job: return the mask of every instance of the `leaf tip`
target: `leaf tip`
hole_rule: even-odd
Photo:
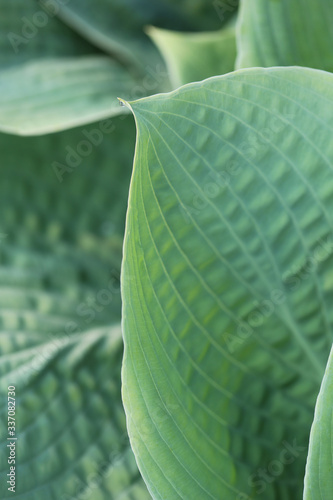
[[[125,107],[130,110],[133,114],[134,115],[133,107],[132,106],[133,102],[131,101],[127,101],[124,99],[117,97],[118,100],[120,105],[121,106]]]
[[[151,35],[151,32],[155,32],[153,31],[158,30],[152,25],[145,25],[143,28],[144,33],[149,36]]]
[[[126,107],[130,108],[129,103],[123,99],[119,97],[117,97],[117,98],[119,102],[120,106],[125,107]]]

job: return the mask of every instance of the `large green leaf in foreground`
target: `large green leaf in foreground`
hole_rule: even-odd
[[[333,72],[333,57],[331,48],[333,43],[333,12],[331,0],[242,0],[238,21],[238,49],[237,68],[262,66],[266,67],[275,66],[290,66],[294,65],[311,67]]]
[[[333,393],[333,358],[331,353],[316,406],[315,415],[310,438],[309,453],[306,470],[304,500],[328,500],[331,498],[333,489],[333,477],[332,473],[333,467],[333,443],[332,439],[333,417],[332,413],[333,405],[332,399]]]
[[[123,369],[123,394],[131,442],[141,471],[154,499],[238,499],[293,500],[301,498],[309,435],[316,399],[332,343],[333,243],[333,151],[332,134],[333,76],[327,73],[308,69],[279,68],[245,70],[187,85],[174,92],[129,103],[137,121],[137,142],[125,239],[122,282],[125,349]]]

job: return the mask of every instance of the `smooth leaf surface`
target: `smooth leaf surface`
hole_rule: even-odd
[[[137,141],[126,228],[122,276],[123,322],[125,349],[123,368],[123,396],[131,442],[140,469],[154,499],[237,499],[294,500],[302,496],[307,447],[315,403],[332,342],[333,160],[332,128],[333,78],[329,73],[301,68],[277,68],[245,70],[187,85],[176,91],[129,103],[137,121]]]
[[[328,500],[331,498],[333,489],[333,456],[332,449],[333,445],[332,438],[333,418],[332,413],[333,403],[332,399],[333,393],[333,357],[331,353],[316,405],[314,421],[311,430],[310,441],[305,480],[304,500]]]
[[[58,2],[50,0],[46,12],[41,8],[41,4],[35,0],[1,0],[0,5],[0,68],[12,66],[33,60],[48,57],[71,57],[92,54],[99,51],[84,39],[61,22],[56,15]]]
[[[142,84],[133,77],[118,63],[106,57],[93,56],[84,58],[40,60],[3,71],[0,75],[0,130],[21,135],[40,135],[63,130],[117,115],[122,113],[124,108],[120,107],[117,98],[120,92],[131,97],[133,89],[142,96],[147,94],[146,90]]]
[[[297,65],[321,69],[333,72],[333,57],[331,48],[333,43],[333,12],[330,0],[242,0],[238,20],[238,54],[236,67],[241,68],[251,67],[290,66]]]
[[[164,30],[155,28],[150,28],[148,32],[151,37],[161,52],[166,62],[170,78],[173,88],[176,88],[184,84],[201,80],[212,76],[224,74],[233,71],[236,57],[236,45],[234,28],[230,28],[221,30],[215,32],[195,33],[188,33]]]

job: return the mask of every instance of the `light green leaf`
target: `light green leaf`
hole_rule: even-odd
[[[290,66],[294,65],[311,67],[328,71],[333,71],[333,57],[332,53],[333,35],[332,27],[333,21],[333,13],[331,0],[242,0],[238,20],[238,56],[236,66],[240,68],[261,66],[265,67],[276,66]]]
[[[169,499],[294,500],[302,496],[306,452],[314,406],[332,343],[333,239],[333,158],[332,127],[333,77],[330,73],[298,68],[245,70],[187,85],[169,94],[155,96],[130,103],[137,121],[137,142],[126,229],[122,275],[123,325],[125,344],[123,368],[123,394],[131,443],[140,469],[155,500]]]
[[[332,438],[333,419],[332,414],[333,402],[332,404],[333,386],[333,350],[331,353],[321,387],[316,406],[314,420],[311,431],[308,458],[307,462],[305,479],[304,500],[328,500],[331,498],[333,489],[333,477],[332,472],[333,468],[332,447],[333,447]]]
[[[45,57],[69,57],[85,55],[96,53],[97,49],[62,23],[56,16],[58,2],[51,0],[47,2],[49,7],[45,12],[41,7],[40,3],[35,0],[1,0],[0,5],[0,67],[12,66],[20,63]]]
[[[40,60],[3,71],[0,75],[0,130],[21,135],[36,135],[59,131],[117,115],[123,112],[116,97],[121,93],[128,96],[137,95],[146,96],[147,92],[144,86],[132,76],[118,63],[106,57],[93,56],[84,58]]]
[[[233,71],[236,57],[236,45],[234,28],[230,28],[214,32],[196,33],[188,33],[163,30],[155,28],[150,28],[148,32],[151,37],[161,52],[165,59],[168,69],[172,86],[176,88],[184,84],[204,79],[212,76],[224,74]]]

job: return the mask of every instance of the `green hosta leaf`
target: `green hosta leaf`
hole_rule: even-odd
[[[306,470],[305,483],[304,500],[328,500],[331,498],[333,489],[333,479],[332,472],[333,466],[332,449],[333,445],[332,440],[332,431],[333,421],[332,414],[333,376],[332,351],[328,363],[316,406],[315,415],[310,437],[309,453]]]
[[[122,351],[120,327],[94,329],[69,335],[68,333],[76,323],[65,310],[68,305],[61,296],[54,296],[32,287],[23,294],[23,290],[0,285],[0,316],[7,314],[7,322],[2,322],[0,329],[1,349],[0,366],[1,382],[0,387],[3,400],[7,400],[8,386],[15,387],[16,407],[15,412],[17,441],[8,440],[6,414],[8,405],[4,405],[0,427],[1,469],[2,482],[0,488],[1,498],[5,500],[17,496],[25,500],[52,498],[64,500],[75,498],[79,495],[93,496],[95,500],[123,499],[146,500],[150,497],[139,474],[128,441],[123,410],[120,395],[120,367]],[[22,325],[13,325],[8,319],[10,305],[13,309],[12,317],[24,307],[31,317],[40,315],[44,319],[43,332],[24,330]],[[7,481],[9,449],[6,445],[15,443],[15,465],[16,485],[14,496]],[[48,312],[52,303],[57,311],[57,320],[63,320],[63,329],[58,337],[54,336],[54,322]],[[62,311],[58,304],[65,306]]]
[[[100,0],[92,2],[91,0],[81,0],[77,2],[72,0],[69,2],[65,2],[61,7],[59,16],[63,20],[72,28],[93,43],[105,51],[114,55],[127,65],[129,64],[135,66],[140,75],[144,70],[143,66],[149,62],[150,66],[155,70],[157,64],[161,64],[161,60],[156,49],[143,32],[142,28],[145,22],[144,19],[145,13],[149,21],[149,14],[147,10],[143,11],[142,6],[132,5],[133,1],[122,2],[111,0]],[[47,4],[46,0],[42,0],[41,5]]]
[[[238,22],[238,49],[237,68],[260,66],[289,66],[293,65],[304,66],[333,71],[333,57],[331,48],[333,43],[333,32],[331,28],[333,21],[333,12],[330,0],[300,0],[242,0]]]
[[[147,94],[145,88],[128,73],[122,66],[106,57],[93,56],[84,58],[70,59],[56,59],[37,61],[3,71],[0,76],[0,108],[1,112],[0,127],[2,131],[24,135],[43,134],[62,130],[120,114],[122,109],[116,97],[122,92],[131,97],[134,86],[141,90],[141,96]]]
[[[7,386],[15,386],[16,398],[16,484],[15,495],[25,500],[52,498],[67,500],[84,495],[99,500],[119,499],[148,500],[150,497],[139,474],[128,441],[120,395],[120,366],[122,354],[122,341],[119,327],[95,327],[112,323],[119,317],[113,306],[119,300],[119,289],[104,268],[104,283],[87,284],[80,273],[74,274],[78,265],[77,258],[73,263],[62,256],[33,253],[9,247],[2,241],[0,245],[0,341],[1,345],[0,366],[0,393],[3,400],[7,400]],[[3,478],[0,487],[1,499],[10,499],[13,495],[7,483],[9,445],[6,416],[7,405],[3,405],[0,427],[0,471]]]
[[[7,234],[6,241],[19,247],[62,254],[75,248],[79,251],[88,253],[90,258],[94,256],[100,260],[106,259],[112,265],[111,254],[121,255],[122,241],[135,138],[135,129],[131,117],[124,116],[113,118],[70,130],[38,137],[22,137],[0,134],[0,147],[2,154],[2,160],[0,176],[0,233]]]
[[[236,57],[236,46],[234,28],[229,28],[215,32],[197,33],[187,33],[163,30],[155,28],[150,28],[149,34],[160,50],[166,61],[172,85],[176,88],[183,84],[201,80],[216,75],[221,75],[233,71]]]
[[[245,70],[187,85],[170,94],[155,96],[130,103],[137,122],[137,142],[125,239],[122,282],[124,338],[123,393],[131,442],[141,471],[155,499],[237,499],[294,500],[302,496],[306,452],[314,406],[332,342],[333,246],[333,161],[332,126],[333,76],[328,73],[299,68]]]
[[[67,294],[77,296],[77,282],[83,287],[84,297],[79,293],[79,300],[84,303],[82,307],[83,320],[98,316],[98,324],[109,324],[110,315],[120,321],[120,295],[115,293],[109,303],[105,297],[110,295],[109,290],[118,287],[125,216],[135,137],[131,117],[124,116],[59,133],[30,138],[0,134],[0,147],[2,154],[2,161],[0,177],[0,234],[6,235],[0,241],[1,265],[6,273],[8,267],[16,269],[22,265],[31,270],[29,279],[39,275],[39,267],[45,268],[44,282],[59,290],[69,289]],[[108,302],[103,307],[100,300]],[[52,315],[57,317],[57,310]]]
[[[8,301],[9,306],[0,311],[0,325],[7,327],[15,327],[22,330],[23,339],[26,331],[32,331],[35,335],[38,331],[45,336],[48,333],[57,334],[63,332],[67,323],[74,321],[73,327],[75,332],[80,329],[85,329],[92,323],[97,326],[113,323],[120,320],[119,274],[117,268],[102,260],[98,260],[87,252],[69,251],[60,253],[48,254],[36,250],[32,251],[16,246],[2,243],[0,249],[0,282],[2,289],[1,296]],[[44,293],[45,299],[39,291],[49,291],[58,298],[51,301]],[[40,311],[33,313],[29,305],[40,302]],[[17,304],[18,300],[22,307],[18,311]],[[18,287],[17,291],[10,292],[13,287]],[[29,294],[32,288],[35,294]],[[116,261],[117,255],[112,256]]]
[[[165,29],[192,30],[218,29],[221,25],[221,20],[217,14],[215,3],[208,3],[204,0],[195,0],[179,2],[175,0],[164,0],[157,2],[153,2],[145,0],[93,0],[70,0],[61,8],[60,17],[80,33],[99,47],[116,55],[124,61],[135,66],[142,74],[148,69],[156,71],[161,62],[158,52],[142,29],[148,25],[155,25]],[[235,12],[235,5],[229,12],[229,16]]]
[[[3,402],[0,424],[0,447],[1,499],[8,500],[14,496],[26,500],[71,500],[75,498],[101,500],[149,500],[149,495],[139,473],[128,441],[120,393],[120,367],[122,355],[122,343],[119,325],[120,309],[119,270],[125,210],[133,149],[134,127],[128,117],[118,117],[108,123],[104,121],[68,131],[34,138],[0,135],[2,158],[0,178],[0,395]],[[8,386],[16,386],[16,494],[8,490],[8,461],[7,398]]]
[[[49,7],[46,11],[42,10],[40,3],[34,0],[1,0],[0,5],[0,67],[11,66],[16,65],[29,60],[55,56],[60,57],[70,57],[91,54],[97,51],[95,48],[65,25],[56,17],[55,13],[59,10],[58,3],[56,0],[49,0],[47,3]]]

